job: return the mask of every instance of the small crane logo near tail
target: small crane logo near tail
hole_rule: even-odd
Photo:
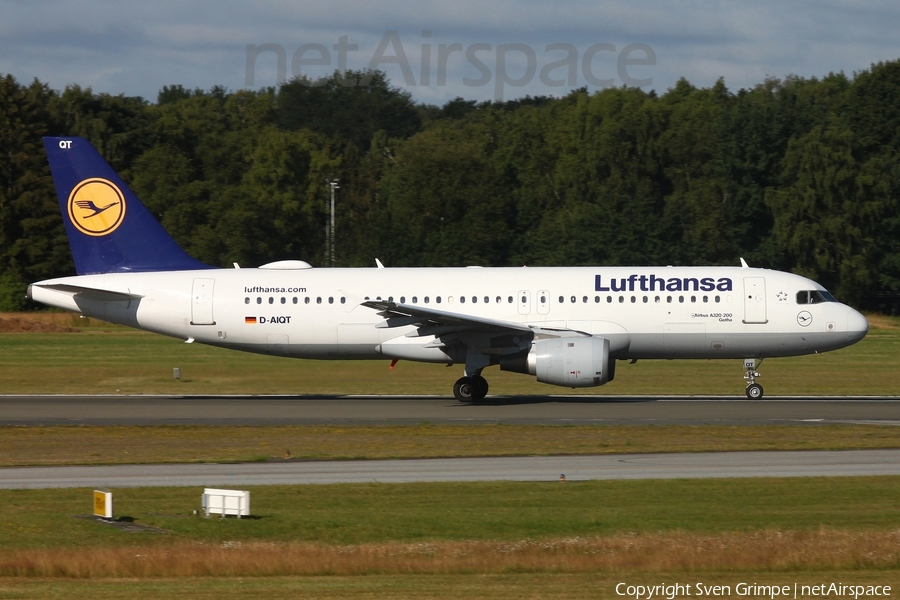
[[[73,188],[68,199],[68,216],[71,223],[81,233],[91,236],[105,236],[116,230],[121,224],[125,215],[125,198],[118,186],[106,179],[98,178],[91,178],[82,181]]]
[[[82,209],[94,211],[90,214],[81,216],[82,219],[87,219],[95,216],[103,212],[112,207],[120,204],[119,202],[115,202],[102,207],[97,207],[93,201],[76,201],[75,204]]]

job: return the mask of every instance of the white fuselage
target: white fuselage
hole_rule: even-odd
[[[817,353],[850,345],[863,337],[869,326],[860,312],[835,301],[798,304],[798,293],[824,289],[809,279],[784,272],[738,267],[594,267],[534,268],[494,268],[219,269],[147,273],[116,273],[62,278],[35,283],[30,292],[34,300],[101,319],[204,344],[277,355],[321,359],[372,359],[398,357],[437,362],[453,362],[439,352],[409,352],[430,340],[408,336],[416,327],[377,327],[385,318],[361,302],[375,299],[551,330],[573,330],[609,339],[612,358],[759,358]]]

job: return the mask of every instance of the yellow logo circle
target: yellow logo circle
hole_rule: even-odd
[[[109,180],[98,178],[91,178],[83,181],[76,185],[70,194],[68,201],[68,215],[71,222],[79,231],[90,236],[104,236],[116,230],[124,219],[126,206],[124,196],[119,188]]]

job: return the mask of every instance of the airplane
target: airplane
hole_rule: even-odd
[[[852,345],[867,335],[868,323],[863,314],[837,301],[825,288],[808,278],[785,272],[742,266],[644,267],[385,268],[377,258],[373,268],[315,268],[301,260],[283,260],[251,268],[218,268],[206,265],[184,252],[88,141],[78,137],[45,137],[44,142],[78,276],[62,277],[30,284],[28,299],[111,322],[193,342],[257,353],[309,359],[403,360],[463,365],[463,375],[452,388],[459,402],[482,402],[490,389],[482,371],[488,367],[535,376],[538,382],[569,388],[597,387],[614,380],[617,360],[660,359],[742,359],[748,399],[763,398],[757,367],[766,358],[819,353]]]

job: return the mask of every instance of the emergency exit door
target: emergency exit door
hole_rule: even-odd
[[[213,314],[213,299],[214,279],[202,279],[198,278],[193,280],[192,295],[192,306],[191,325],[215,325]]]
[[[744,278],[744,299],[745,313],[743,322],[746,324],[762,324],[767,323],[766,301],[765,278],[761,277],[751,277],[749,278]]]

